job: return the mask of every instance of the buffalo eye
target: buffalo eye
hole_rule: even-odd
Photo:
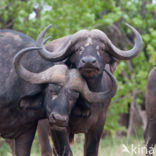
[[[54,100],[55,99],[56,99],[58,95],[57,91],[53,90],[49,90],[49,94],[48,94],[50,99]]]
[[[103,56],[103,55],[105,51],[105,49],[104,48],[99,46],[98,44],[96,47],[98,57],[99,56]]]
[[[51,88],[49,89],[57,92],[59,92],[62,87],[61,85],[57,84],[53,84],[55,83],[52,84],[51,83],[49,87]]]
[[[57,98],[58,95],[62,87],[60,85],[56,84],[50,84],[49,89],[49,94],[48,94],[51,99],[54,100],[56,98]]]
[[[79,92],[72,90],[68,90],[69,98],[73,99],[77,99],[79,96]]]
[[[78,100],[79,94],[79,93],[73,90],[68,90],[68,96],[70,107],[74,107],[73,106],[76,102],[77,98]]]
[[[57,92],[55,90],[51,90],[49,91],[51,96],[57,95]]]
[[[97,52],[98,56],[102,56],[104,52],[102,49],[101,49],[97,50]]]
[[[79,48],[75,49],[75,52],[78,52],[79,50]]]
[[[80,55],[81,55],[84,49],[84,47],[80,47],[76,49],[75,52],[79,54]]]

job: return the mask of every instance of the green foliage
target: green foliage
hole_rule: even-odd
[[[5,140],[1,138],[0,141],[0,156],[11,156],[11,148],[10,150],[9,146],[5,141]]]
[[[122,34],[124,31],[126,36],[131,35],[131,31],[124,27],[123,23],[128,23],[135,27],[141,33],[143,40],[143,47],[141,53],[135,58],[131,62],[121,61],[116,70],[114,74],[118,81],[118,91],[116,95],[113,99],[109,110],[105,128],[113,134],[116,131],[120,130],[120,127],[117,122],[119,118],[119,113],[128,112],[128,106],[131,102],[133,97],[132,96],[134,90],[139,90],[140,94],[136,100],[139,105],[143,104],[145,91],[145,87],[148,74],[152,67],[155,66],[156,58],[156,32],[155,28],[156,24],[156,4],[149,0],[128,0],[117,0],[119,1],[111,0],[64,0],[60,1],[56,0],[33,0],[29,1],[25,0],[4,0],[0,2],[0,28],[9,28],[24,32],[26,34],[35,39],[41,30],[51,23],[54,26],[47,33],[54,39],[73,33],[81,29],[88,28],[86,29],[98,28],[100,29],[107,28],[113,24],[117,25],[117,26]],[[125,40],[124,40],[125,48],[129,46]],[[119,35],[116,33],[111,35],[114,36]],[[131,68],[129,68],[129,64],[131,64]]]

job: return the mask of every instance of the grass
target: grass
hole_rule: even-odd
[[[99,150],[99,156],[141,156],[141,153],[140,155],[138,151],[136,155],[134,152],[130,153],[128,153],[122,152],[123,148],[123,144],[127,146],[130,152],[131,152],[131,146],[133,146],[133,145],[138,148],[140,148],[144,146],[144,142],[142,138],[139,139],[135,137],[132,137],[128,139],[126,138],[118,138],[106,137],[105,139],[101,139]],[[70,147],[72,147],[73,155],[76,156],[83,156],[83,144],[81,140],[81,143],[77,144],[74,144]]]
[[[132,146],[137,147],[137,150],[139,150],[144,146],[144,142],[142,137],[130,137],[129,139],[125,138],[117,138],[107,137],[103,139],[101,139],[99,150],[99,156],[142,156],[145,154],[138,153],[141,151],[137,151],[137,154],[131,151]],[[84,137],[81,135],[77,135],[75,138],[75,143],[71,145],[71,146],[73,153],[74,156],[83,156],[83,147]],[[40,156],[40,146],[38,142],[38,138],[36,137],[34,141],[31,153],[31,156]],[[3,143],[0,147],[0,156],[12,156],[9,146],[5,143]],[[123,144],[126,145],[131,153],[128,153],[122,152],[123,148],[122,146]]]

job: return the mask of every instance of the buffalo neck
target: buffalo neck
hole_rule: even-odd
[[[102,83],[103,73],[95,77],[89,78],[85,78],[86,81],[90,90],[93,91],[101,91],[102,88],[101,87]]]

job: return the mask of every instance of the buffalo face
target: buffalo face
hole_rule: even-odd
[[[70,62],[72,66],[77,68],[84,77],[95,77],[101,74],[102,73],[104,68],[106,64],[111,64],[109,63],[113,62],[113,57],[110,56],[109,53],[106,52],[106,50],[104,50],[104,47],[102,43],[100,44],[99,42],[97,45],[96,41],[95,41],[90,38],[89,38],[83,43],[86,43],[80,46],[78,44],[74,46],[76,47],[80,47],[81,48],[76,48],[75,51],[71,57],[70,60]],[[91,43],[91,41],[94,43],[90,44],[89,45],[89,40]]]
[[[44,103],[51,127],[51,128],[59,130],[62,130],[68,126],[69,116],[73,107],[77,100],[79,96],[79,93],[73,90],[68,89],[63,86],[56,84],[48,84],[48,85],[45,91],[45,96]]]

